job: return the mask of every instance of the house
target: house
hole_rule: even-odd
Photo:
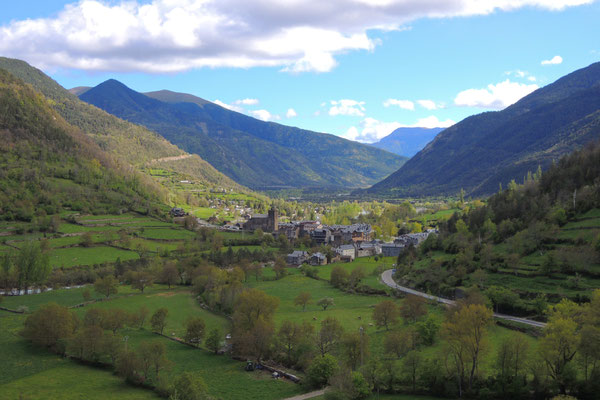
[[[331,237],[331,233],[329,229],[324,227],[325,228],[316,229],[310,232],[311,239],[317,244],[319,245],[328,244],[330,241]]]
[[[170,215],[173,217],[184,217],[188,214],[181,208],[177,207],[173,207],[170,211]]]
[[[385,243],[381,246],[382,254],[383,256],[388,257],[398,257],[398,256],[403,250],[406,246],[404,244],[398,243]]]
[[[278,220],[279,216],[277,211],[273,208],[269,210],[268,214],[254,214],[244,225],[245,230],[253,231],[257,229],[261,229],[265,232],[276,232],[278,228]]]
[[[308,252],[296,250],[296,251],[291,252],[293,253],[287,255],[286,260],[287,264],[291,265],[295,265],[297,266],[302,264],[308,260],[309,256]]]
[[[356,257],[356,249],[354,245],[353,244],[349,244],[347,245],[341,245],[335,249],[336,253],[344,260],[346,260],[353,261]]]
[[[284,235],[286,236],[288,240],[292,241],[298,238],[299,236],[299,227],[297,224],[291,223],[279,223],[278,226],[278,234],[280,235]]]
[[[381,253],[381,248],[379,245],[372,243],[364,242],[359,245],[358,246],[356,252],[356,257],[368,257],[377,255]]]
[[[325,265],[327,264],[327,259],[325,255],[319,252],[312,254],[309,260],[309,263],[314,266]]]

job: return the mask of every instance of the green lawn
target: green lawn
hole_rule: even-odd
[[[144,228],[144,230],[138,234],[142,237],[151,239],[168,240],[179,240],[192,238],[196,235],[194,232],[182,229],[173,229],[151,228]]]
[[[79,247],[56,249],[51,252],[50,257],[50,262],[53,267],[70,267],[82,265],[92,265],[107,262],[115,262],[119,257],[122,261],[139,258],[138,254],[132,251],[125,250],[106,246],[96,246],[87,248]]]
[[[393,265],[396,261],[394,257],[384,257],[376,261],[374,257],[362,257],[356,259],[350,263],[339,262],[321,266],[318,266],[318,276],[323,279],[329,281],[333,267],[336,266],[340,266],[350,273],[354,268],[361,267],[364,269],[366,276],[363,280],[362,283],[368,286],[378,289],[386,289],[388,287],[379,282],[379,274],[375,272],[379,266],[383,270],[392,268]]]

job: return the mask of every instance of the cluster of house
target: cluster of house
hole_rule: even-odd
[[[407,247],[412,245],[417,246],[427,238],[431,233],[435,233],[435,230],[431,229],[425,232],[407,234],[396,237],[392,243],[386,243],[380,240],[362,241],[364,242],[357,241],[350,243],[339,245],[333,248],[335,255],[331,261],[343,261],[350,262],[359,257],[367,257],[379,255],[386,257],[397,257]],[[306,263],[313,265],[323,265],[327,264],[327,260],[326,256],[319,252],[311,254],[305,251],[295,251],[287,255],[286,261],[290,265],[299,265]]]

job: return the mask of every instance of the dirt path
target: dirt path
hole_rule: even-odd
[[[163,162],[174,161],[183,160],[189,158],[193,156],[192,154],[185,154],[183,155],[167,157],[160,158],[152,160],[149,161],[150,164],[154,163]]]
[[[430,295],[413,289],[398,285],[393,279],[393,270],[390,269],[383,272],[381,276],[381,279],[383,283],[390,287],[400,291],[418,296],[441,303],[448,305],[454,305],[455,301],[436,296]],[[494,313],[494,317],[497,318],[520,323],[539,328],[545,328],[546,323],[531,320],[527,319],[498,313]]]
[[[285,400],[304,400],[312,398],[323,395],[325,393],[325,389],[320,389],[322,390],[319,390],[296,396],[284,399]]]

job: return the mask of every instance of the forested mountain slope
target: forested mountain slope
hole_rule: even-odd
[[[404,162],[403,158],[385,151],[327,134],[313,132],[270,122],[264,122],[226,109],[202,99],[190,95],[165,91],[150,93],[148,96],[134,91],[117,81],[109,80],[83,93],[80,98],[122,118],[145,126],[192,153],[196,153],[209,162],[216,168],[241,184],[255,188],[300,187],[365,187],[393,172]]]
[[[397,129],[379,141],[370,145],[393,153],[399,155],[404,156],[409,158],[413,156],[421,150],[439,134],[444,128],[419,128],[421,127],[411,128],[402,127]]]
[[[105,213],[119,213],[125,210],[151,212],[162,203],[164,191],[149,178],[110,156],[78,129],[69,124],[48,105],[48,99],[6,71],[0,68],[0,220],[12,220],[31,221],[36,218],[42,226],[47,215],[57,214],[66,209],[75,211]]]
[[[79,128],[97,143],[104,150],[127,163],[141,167],[155,160],[184,155],[188,154],[166,140],[161,136],[145,128],[120,119],[80,100],[41,71],[20,60],[0,57],[0,68],[7,70],[13,75],[32,85],[36,90],[44,94],[48,100],[48,104],[69,123]],[[180,162],[174,161],[162,161],[161,165],[174,171],[186,174],[209,185],[215,185],[231,188],[242,189],[239,185],[216,170],[209,164],[198,156],[188,157],[184,171]]]
[[[574,72],[549,85],[534,92],[502,111],[488,112],[470,117],[445,130],[394,174],[370,188],[370,192],[412,196],[456,194],[462,188],[469,194],[478,196],[495,192],[501,183],[505,186],[512,178],[521,181],[528,171],[536,171],[539,165],[545,170],[554,161],[591,141],[600,137],[600,63],[596,63]]]

